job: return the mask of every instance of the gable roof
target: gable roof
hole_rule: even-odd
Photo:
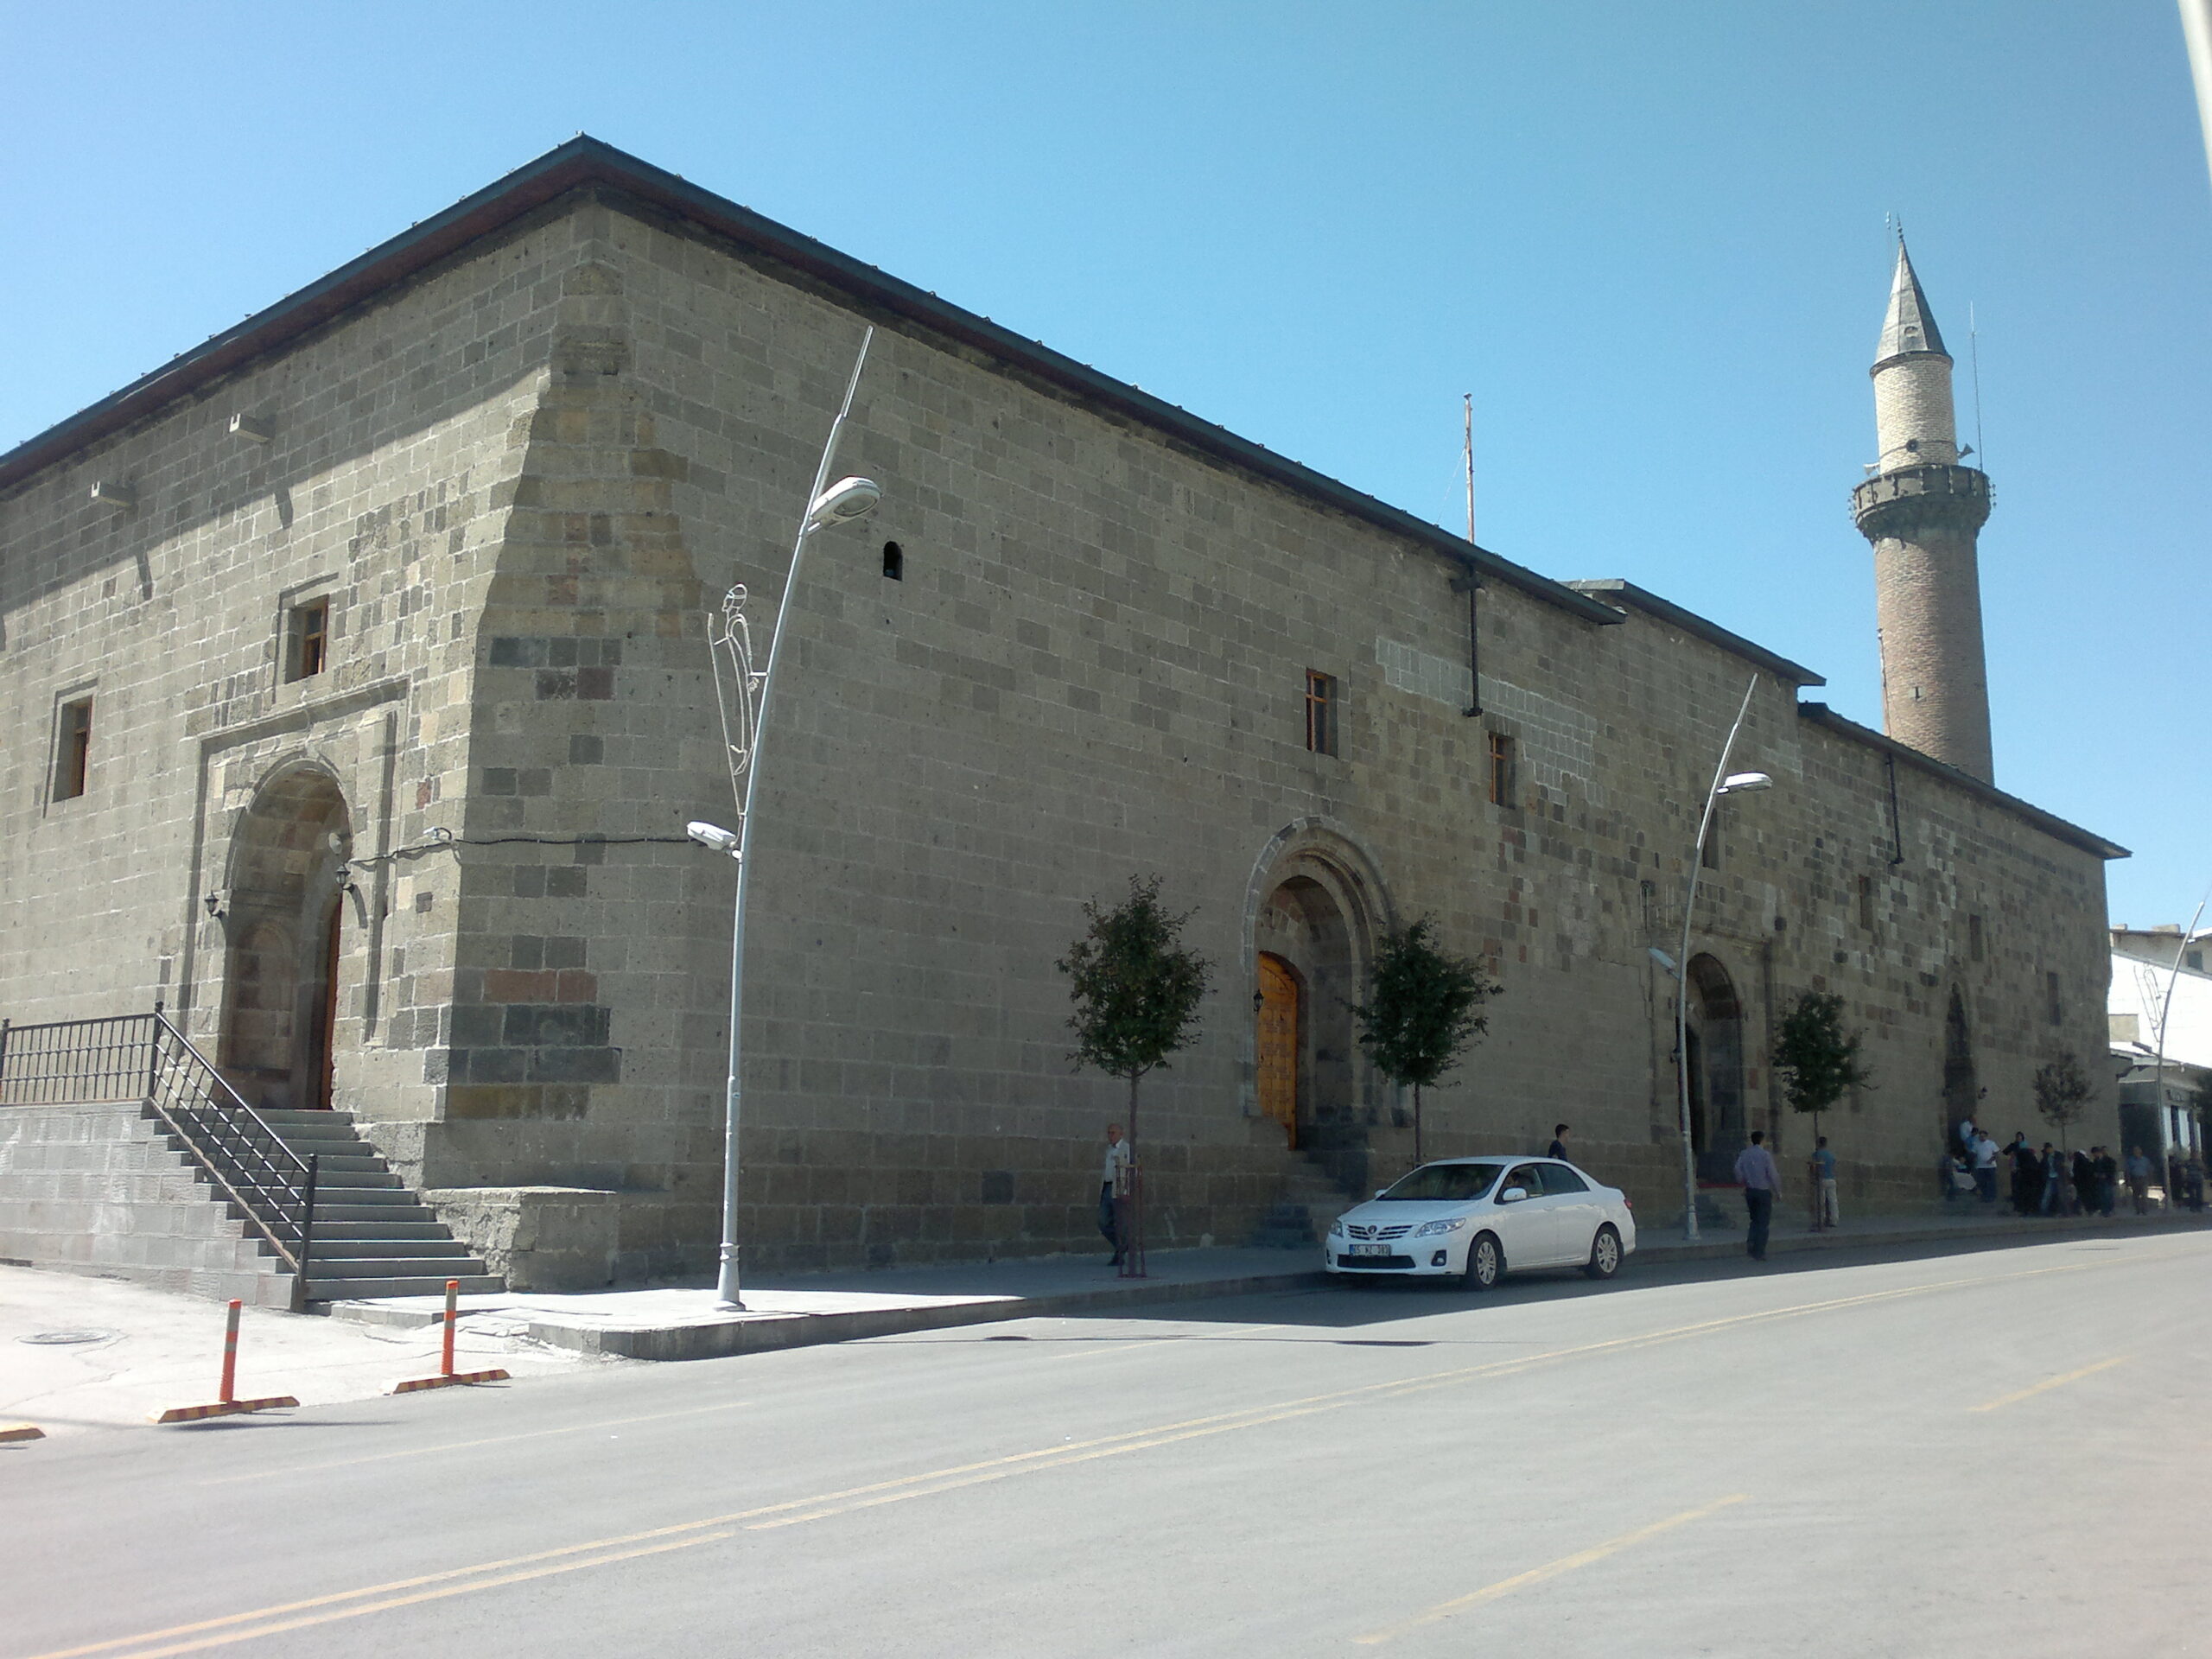
[[[0,492],[258,357],[274,351],[569,193],[599,187],[632,198],[804,275],[879,315],[906,320],[980,351],[1082,402],[1161,434],[1198,452],[1432,550],[1482,579],[1495,580],[1592,624],[1618,625],[1622,616],[1610,607],[1032,340],[604,143],[582,134],[0,456]]]

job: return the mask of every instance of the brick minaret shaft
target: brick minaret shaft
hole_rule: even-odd
[[[1990,511],[1991,492],[1986,474],[1960,464],[1952,396],[1952,365],[1901,238],[1889,307],[1872,371],[1879,452],[1874,473],[1853,492],[1854,518],[1874,551],[1884,685],[1885,723],[1888,735],[1985,781],[1993,780],[1991,739],[1977,567],[1977,537]]]

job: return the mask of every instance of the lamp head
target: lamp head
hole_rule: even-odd
[[[714,823],[703,821],[693,821],[687,823],[687,834],[690,839],[712,850],[728,855],[734,859],[741,856],[741,837],[736,834]]]
[[[1717,793],[1725,794],[1760,791],[1771,787],[1772,780],[1769,775],[1762,772],[1745,772],[1731,775],[1725,779]]]
[[[829,486],[813,502],[807,515],[806,528],[810,531],[856,521],[871,512],[880,499],[881,491],[874,481],[861,477],[848,477]]]

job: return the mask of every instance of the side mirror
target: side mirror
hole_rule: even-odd
[[[1516,1185],[1508,1187],[1502,1191],[1498,1196],[1497,1202],[1503,1204],[1518,1202],[1525,1199],[1529,1196],[1526,1189]]]

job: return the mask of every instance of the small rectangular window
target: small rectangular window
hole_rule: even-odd
[[[92,724],[92,702],[89,696],[65,703],[59,713],[54,797],[58,801],[82,797],[87,791]]]
[[[295,682],[321,674],[327,664],[329,639],[329,600],[321,599],[297,605],[290,611],[288,631],[286,679]]]
[[[1710,828],[1702,849],[1701,862],[1704,868],[1718,871],[1721,867],[1720,836],[1717,824]]]
[[[1970,914],[1968,919],[1970,959],[1975,962],[1983,961],[1985,954],[1985,938],[1983,918],[1978,914]]]
[[[1872,876],[1862,874],[1857,880],[1859,926],[1872,932],[1876,925],[1875,915],[1874,884]]]
[[[1506,734],[1494,731],[1488,734],[1488,798],[1492,804],[1510,807],[1513,798],[1513,739]]]
[[[2195,971],[2204,971],[2204,956],[2202,950],[2193,950],[2187,952],[2185,957],[2185,967]]]
[[[1332,676],[1309,671],[1306,677],[1306,744],[1310,752],[1335,756],[1338,752],[1338,683]]]
[[[2054,970],[2046,974],[2050,1024],[2056,1027],[2064,1024],[2060,975]]]

